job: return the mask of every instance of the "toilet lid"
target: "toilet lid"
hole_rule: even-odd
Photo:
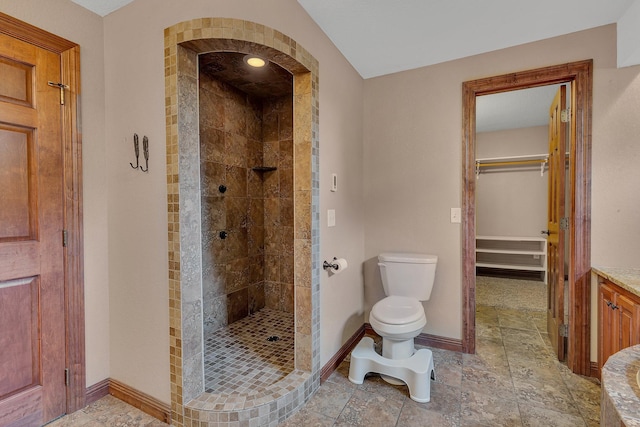
[[[382,323],[398,325],[414,322],[420,319],[424,314],[424,309],[421,303],[417,299],[413,298],[398,296],[389,296],[380,301],[373,306],[371,313],[372,316]]]

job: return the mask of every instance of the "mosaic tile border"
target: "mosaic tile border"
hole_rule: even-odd
[[[202,18],[178,23],[164,31],[167,188],[169,268],[170,352],[172,415],[174,425],[202,425],[201,421],[215,423],[223,422],[215,411],[203,418],[199,412],[188,411],[184,404],[202,395],[204,388],[202,328],[202,316],[200,232],[200,220],[197,103],[191,102],[197,89],[197,53],[220,50],[258,54],[294,73],[294,126],[295,293],[296,324],[295,328],[296,370],[310,375],[302,384],[272,402],[247,415],[251,425],[276,425],[281,416],[285,417],[306,401],[319,385],[320,373],[319,328],[319,288],[320,268],[319,245],[319,96],[318,62],[294,40],[278,31],[257,23],[231,18]]]
[[[208,418],[215,417],[218,412],[231,414],[235,413],[239,414],[257,408],[262,411],[260,417],[265,415],[274,416],[273,412],[291,404],[289,408],[284,410],[289,414],[294,411],[308,399],[312,393],[310,381],[311,375],[307,372],[296,370],[289,374],[282,380],[270,386],[262,392],[254,393],[203,393],[185,405],[185,418],[194,421],[203,421]],[[269,421],[277,419],[281,422],[287,417],[280,418],[281,413],[276,418]],[[265,414],[265,411],[264,407],[270,408]],[[253,416],[245,419],[256,418]],[[253,411],[254,416],[258,413]],[[300,393],[305,390],[305,394]]]

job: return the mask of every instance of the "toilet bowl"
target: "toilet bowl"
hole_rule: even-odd
[[[420,334],[427,322],[424,308],[421,302],[429,299],[434,281],[437,257],[432,255],[409,253],[381,253],[378,258],[383,287],[387,296],[374,305],[369,316],[369,322],[374,331],[382,337],[382,355],[376,354],[371,338],[364,337],[352,353],[349,380],[360,385],[369,371],[379,373],[384,380],[395,385],[408,384],[411,398],[419,402],[428,402],[430,398],[430,379],[435,379],[432,354],[428,349],[415,350],[414,339]]]
[[[402,359],[410,357],[414,352],[414,344],[413,339],[418,336],[426,324],[426,318],[422,304],[417,299],[408,297],[398,296],[389,296],[375,304],[371,311],[369,320],[371,325],[375,332],[383,338],[382,353],[383,357],[395,359]]]

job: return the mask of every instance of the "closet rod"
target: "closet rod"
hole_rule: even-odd
[[[477,166],[480,167],[504,166],[516,165],[533,164],[547,163],[549,159],[538,159],[536,160],[531,160],[509,161],[502,162],[482,163],[477,160]]]
[[[538,160],[547,159],[550,155],[547,153],[540,154],[534,154],[526,155],[510,156],[498,157],[480,158],[476,159],[476,162],[484,163],[484,162],[507,161],[533,160]]]

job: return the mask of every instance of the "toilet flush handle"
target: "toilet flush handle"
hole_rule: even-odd
[[[384,283],[386,280],[386,264],[382,263],[378,263],[379,269],[380,269],[381,277]]]

